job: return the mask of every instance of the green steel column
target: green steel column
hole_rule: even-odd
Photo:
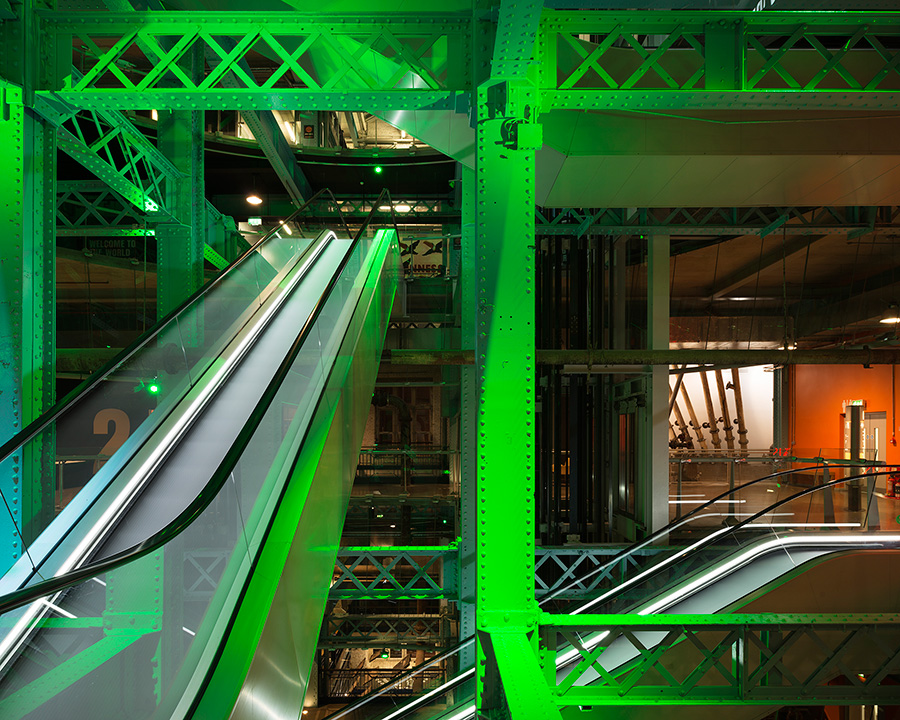
[[[668,455],[669,375],[667,365],[654,365],[649,380],[649,391],[647,421],[643,428],[647,451],[647,460],[639,479],[641,484],[638,494],[645,531],[649,533],[661,528],[668,522]],[[648,324],[647,343],[650,350],[667,350],[669,346],[670,322],[670,279],[670,237],[662,234],[650,236],[648,240],[648,273],[647,320]]]
[[[533,91],[525,84],[504,83],[484,86],[478,90],[476,185],[477,320],[476,371],[478,384],[477,447],[477,584],[476,601],[478,638],[477,661],[477,706],[486,717],[499,717],[503,706],[497,679],[502,675],[502,691],[515,720],[538,708],[538,717],[552,717],[555,712],[544,683],[530,681],[540,675],[536,656],[527,650],[536,650],[536,604],[534,594],[534,378],[535,362],[534,231],[534,150],[540,143],[540,127],[533,123]],[[526,648],[512,657],[503,650]]]
[[[22,91],[8,85],[1,92],[0,149],[5,165],[0,178],[0,238],[0,342],[3,361],[0,366],[0,440],[7,440],[53,403],[55,391],[55,245],[55,132],[22,104]],[[13,516],[0,506],[0,555],[0,563],[18,558],[22,551],[20,532],[27,544],[53,516],[54,459],[52,434],[46,433],[29,445],[25,452],[10,459],[9,468],[0,473],[0,487]]]
[[[203,113],[198,111],[159,111],[158,147],[185,177],[175,185],[174,196],[168,200],[180,224],[162,224],[157,227],[158,259],[158,315],[162,316],[178,305],[191,293],[203,284],[204,247],[206,243],[206,207],[204,190]]]
[[[460,639],[475,635],[476,561],[477,470],[476,458],[477,389],[476,372],[474,365],[460,368],[461,395],[460,406],[461,417],[460,434],[460,520],[461,536],[459,553],[460,621]],[[461,350],[475,350],[476,310],[475,295],[476,289],[475,204],[475,172],[469,168],[462,167],[462,213],[460,270],[461,296]],[[460,656],[460,667],[472,667],[475,661],[474,647]]]

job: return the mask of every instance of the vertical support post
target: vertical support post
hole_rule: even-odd
[[[705,24],[705,65],[706,71],[705,86],[708,91],[742,91],[746,73],[745,66],[746,42],[744,36],[745,23],[741,20],[734,21],[721,20]]]
[[[206,240],[206,210],[204,190],[203,115],[200,111],[160,111],[158,130],[158,147],[185,177],[175,185],[173,195],[168,201],[180,223],[174,224],[162,224],[157,227],[158,259],[158,315],[162,316],[177,306],[203,283],[203,251]]]
[[[663,527],[668,521],[669,449],[668,445],[669,387],[668,366],[658,365],[653,367],[649,380],[648,406],[650,421],[645,427],[645,436],[648,449],[646,467],[640,478],[642,485],[639,492],[643,519],[647,533],[651,533]],[[648,261],[647,344],[650,349],[669,349],[669,305],[670,243],[668,235],[653,235],[648,238]]]
[[[481,715],[495,716],[501,706],[497,662],[491,647],[494,634],[520,631],[522,635],[535,629],[537,607],[534,596],[534,387],[535,311],[534,288],[534,146],[520,147],[516,133],[531,114],[529,90],[509,83],[481,86],[478,91],[476,198],[477,301],[476,368],[478,383],[477,603],[478,643],[476,704]],[[523,668],[528,659],[520,658]]]
[[[55,128],[44,123],[23,104],[21,89],[7,86],[4,92],[8,119],[0,119],[0,150],[5,161],[5,172],[0,175],[0,228],[3,240],[0,246],[0,317],[6,321],[0,329],[0,340],[4,362],[0,366],[0,414],[4,441],[20,430],[51,405],[55,394],[55,156]],[[42,530],[53,516],[53,489],[55,485],[54,445],[52,431],[47,431],[31,442],[23,453],[10,457],[8,471],[0,473],[0,489],[12,514],[0,509],[0,562],[6,567],[23,553],[22,543],[28,543]]]
[[[460,638],[470,637],[476,633],[475,603],[476,599],[476,582],[477,464],[476,431],[478,402],[476,370],[475,366],[462,366],[460,370],[461,393],[460,408],[460,503],[461,535],[459,555]],[[474,169],[462,167],[462,207],[461,252],[459,281],[461,285],[461,349],[475,349],[476,319],[476,276],[475,205],[476,194]],[[475,647],[461,652],[460,667],[472,667],[475,663]]]

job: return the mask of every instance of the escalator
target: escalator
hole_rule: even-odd
[[[80,490],[45,528],[15,526],[21,552],[0,581],[0,718],[124,718],[252,717],[300,707],[322,616],[399,272],[397,231],[384,229],[364,238],[367,222],[351,240],[327,230],[310,239],[292,215],[73,395],[0,448],[0,470],[29,482],[76,464],[83,476]],[[101,407],[114,407],[137,395],[150,401],[147,416],[108,457],[78,458],[77,439]]]
[[[900,552],[900,536],[894,518],[879,519],[875,482],[884,472],[862,472],[858,464],[829,464],[815,469],[846,475],[808,488],[790,483],[794,469],[764,477],[710,498],[692,495],[696,509],[540,601],[542,610],[556,614],[704,615],[722,613],[896,613],[900,608],[900,582],[888,583]],[[459,645],[396,678],[391,683],[341,709],[317,717],[332,720],[471,720],[474,716],[474,668],[461,658],[472,657],[472,637]],[[575,685],[608,685],[631,671],[641,658],[634,642],[602,631],[577,633],[580,649],[569,645],[557,655],[557,682],[562,684],[590,652],[603,652],[598,656],[605,678],[594,669],[579,668]],[[735,706],[718,705],[707,709],[693,706],[666,707],[665,717],[722,717],[763,717],[775,709],[757,705]],[[563,709],[565,718],[634,718],[658,716],[660,707],[621,704]],[[445,678],[410,693],[415,676],[427,669],[446,668]],[[861,484],[867,485],[869,502],[859,511],[848,511],[846,500]],[[642,631],[634,637],[644,648],[653,649],[666,633]],[[593,574],[609,578],[586,595],[565,590],[584,586]],[[660,551],[644,556],[641,551],[661,545]]]

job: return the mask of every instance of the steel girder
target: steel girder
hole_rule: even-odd
[[[173,216],[167,197],[182,178],[182,174],[174,166],[121,112],[113,110],[85,111],[53,98],[38,97],[35,106],[39,114],[58,128],[59,147],[135,206],[139,212],[165,219]]]
[[[452,546],[396,548],[343,547],[338,552],[334,579],[328,596],[332,599],[387,599],[456,598],[458,594],[456,584],[456,569],[457,547]]]
[[[596,209],[566,208],[552,211],[539,208],[536,212],[536,234],[540,236],[562,235],[580,237],[585,235],[654,234],[705,236],[736,235],[756,235],[765,236],[777,230],[792,235],[822,235],[833,234],[857,237],[876,230],[894,227],[900,208],[890,207],[847,207],[745,207],[723,208],[612,208]]]
[[[455,108],[454,95],[473,91],[469,68],[471,17],[457,14],[414,16],[384,14],[330,16],[296,13],[249,14],[195,13],[47,13],[43,14],[42,31],[50,49],[47,56],[63,59],[73,39],[87,69],[84,78],[75,78],[66,67],[48,69],[41,92],[53,92],[86,108],[257,108],[403,110],[427,107]],[[900,97],[900,53],[892,48],[900,30],[897,13],[828,13],[673,11],[662,14],[543,10],[534,56],[540,67],[541,109],[606,109],[673,110],[695,108],[806,108],[891,109]],[[204,46],[213,69],[196,82],[175,68],[181,55],[197,44]],[[319,51],[341,59],[342,67],[322,79],[308,69],[311,58]],[[528,62],[497,47],[496,67],[502,73],[515,75]],[[241,64],[259,50],[270,58],[247,74]],[[371,56],[379,56],[390,65],[390,73],[373,72]],[[247,87],[227,87],[224,78],[231,72]],[[504,28],[529,29],[503,16]],[[159,40],[164,36],[176,39],[169,50]],[[178,81],[173,89],[160,81],[173,77]],[[527,46],[527,31],[515,37]]]
[[[428,615],[423,614],[407,615],[340,615],[333,613],[326,617],[318,645],[319,649],[335,649],[369,647],[394,647],[408,649],[421,648],[430,649],[449,646],[453,640],[451,629],[450,616],[444,614]]]
[[[83,78],[73,77],[66,67],[49,74],[60,80],[45,87],[64,98],[74,97],[84,108],[109,106],[169,108],[310,109],[341,107],[367,109],[410,109],[453,99],[454,91],[468,89],[464,69],[468,67],[469,19],[466,15],[410,15],[330,16],[320,13],[196,13],[192,12],[114,13],[44,13],[45,40],[62,55],[74,42],[87,68]],[[196,81],[177,66],[184,54],[200,46],[211,61],[211,70]],[[320,79],[308,69],[318,52],[337,59],[340,64]],[[268,57],[248,74],[242,62],[252,57]],[[244,87],[229,87],[226,74],[231,73]],[[381,72],[371,66],[380,60],[391,72]],[[161,38],[175,39],[170,49],[164,48]],[[220,42],[222,36],[235,42]]]
[[[765,705],[900,704],[900,688],[890,676],[900,672],[900,616],[888,614],[808,615],[750,614],[746,615],[543,615],[541,619],[541,641],[546,680],[559,706],[752,704]],[[559,656],[569,658],[570,669],[558,672],[556,661]]]
[[[456,602],[460,600],[459,577],[460,552],[455,545],[432,547],[343,547],[338,553],[334,579],[329,592],[329,599],[391,600],[439,598]],[[535,592],[537,598],[553,597],[562,599],[593,598],[613,588],[632,573],[658,561],[662,556],[679,550],[667,547],[648,547],[634,552],[612,564],[608,565],[623,548],[612,546],[583,548],[573,547],[538,547],[535,551]],[[691,559],[690,569],[702,568],[709,559],[702,553],[697,553]],[[661,576],[658,582],[663,586],[669,579]]]
[[[0,191],[4,199],[0,214],[3,241],[0,246],[0,301],[4,323],[0,332],[3,362],[0,366],[0,404],[4,439],[8,439],[52,405],[55,393],[55,250],[54,235],[56,146],[54,129],[21,104],[12,101],[8,107],[8,119],[0,122],[0,150],[5,161],[5,170],[0,177]],[[4,569],[21,556],[25,547],[41,531],[52,516],[55,472],[54,435],[53,431],[41,434],[5,461],[0,487],[7,510],[0,516],[0,560]],[[20,100],[20,92],[7,87],[7,99]]]
[[[101,181],[59,181],[57,186],[56,236],[137,236],[154,235],[154,230],[147,227],[148,219],[120,194]]]
[[[556,109],[611,109],[666,110],[694,108],[844,108],[891,109],[900,97],[900,53],[893,47],[900,30],[900,17],[897,13],[733,12],[679,11],[660,14],[564,11],[546,11],[542,16],[538,55],[542,69],[541,84],[544,111]]]

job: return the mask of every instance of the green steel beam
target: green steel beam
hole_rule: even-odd
[[[711,236],[761,234],[774,222],[786,217],[786,221],[781,226],[788,235],[860,235],[880,229],[884,230],[894,228],[900,214],[900,208],[889,206],[877,207],[847,206],[803,208],[796,207],[694,208],[614,208],[594,209],[568,208],[536,210],[536,234],[540,236],[564,235],[569,236],[602,235],[663,234],[685,236]]]
[[[469,89],[452,68],[468,65],[465,56],[470,24],[467,16],[455,14],[416,14],[330,15],[323,13],[200,13],[188,12],[110,13],[81,12],[77,13],[44,13],[41,20],[46,40],[52,48],[82,47],[86,73],[81,79],[71,75],[65,66],[50,73],[46,90],[81,93],[116,87],[127,93],[140,93],[149,101],[159,94],[177,97],[179,89],[190,94],[228,90],[224,97],[302,95],[302,91],[327,92],[346,90],[383,92],[408,88],[410,75],[419,79],[421,87],[444,97],[448,92]],[[200,48],[215,67],[202,77],[192,78],[177,66],[183,54]],[[337,70],[316,78],[304,68],[318,53],[341,61]],[[384,74],[372,70],[365,53],[370,52],[391,58],[392,71]],[[263,71],[253,66],[253,73],[246,73],[241,63],[260,54],[268,58]],[[150,49],[138,64],[124,58],[137,44]],[[248,89],[227,88],[226,73],[232,73]],[[176,93],[165,93],[166,86],[174,76]],[[225,46],[216,39],[224,35],[232,39]]]
[[[37,96],[35,103],[36,110],[47,120],[58,127],[61,148],[129,202],[141,213],[153,215],[164,220],[173,216],[168,206],[168,196],[182,177],[176,167],[118,110],[82,110],[55,97]]]
[[[509,666],[498,666],[499,657],[492,644],[494,633],[524,637],[534,629],[536,606],[534,590],[534,411],[535,347],[534,252],[534,151],[540,144],[534,118],[536,97],[527,83],[487,82],[479,88],[476,154],[476,316],[475,369],[478,382],[477,467],[477,561],[476,620],[478,629],[476,702],[480,712],[491,717],[500,711],[498,668],[507,696],[535,694],[533,702],[540,706],[538,688],[527,688],[529,658],[522,658],[521,684],[512,689]],[[517,702],[516,720],[521,717],[524,704]]]
[[[83,49],[84,77],[77,77],[65,66],[46,70],[40,91],[88,108],[320,109],[407,110],[439,106],[454,109],[453,95],[473,90],[468,75],[447,69],[469,66],[471,21],[462,14],[403,14],[335,15],[303,13],[242,13],[164,12],[142,13],[45,13],[41,21],[49,57],[63,59],[73,42]],[[532,3],[501,6],[501,38],[494,53],[495,77],[512,77],[536,64],[540,64],[542,110],[579,109],[799,108],[891,109],[900,99],[900,59],[893,46],[900,29],[897,13],[675,12],[662,14],[545,10],[540,23],[535,62],[531,61]],[[214,69],[197,80],[175,69],[181,56],[193,47],[202,47]],[[310,74],[305,68],[323,57],[340,60],[335,72]],[[136,65],[130,51],[136,45],[151,48]],[[246,71],[251,49],[268,58]],[[247,87],[226,87],[229,72]],[[599,38],[596,44],[579,39],[585,34]],[[377,70],[379,62],[390,65],[389,73]],[[163,38],[175,43],[167,50]]]
[[[900,670],[900,615],[879,613],[828,615],[802,614],[692,615],[541,615],[541,638],[546,678],[558,706],[653,705],[800,705],[895,704],[900,702],[900,689],[890,678]],[[558,674],[555,660],[563,651],[570,656],[568,671]],[[846,679],[845,684],[831,684],[838,676]]]
[[[120,635],[108,636],[90,644],[83,650],[56,665],[37,679],[0,701],[0,715],[11,720],[23,718],[46,702],[50,698],[101,666],[119,656],[132,645],[142,639],[142,634],[135,633],[128,635]]]
[[[180,224],[162,224],[157,226],[157,312],[160,317],[176,307],[188,296],[203,284],[203,263],[205,255],[208,207],[204,197],[204,125],[202,112],[194,110],[160,111],[158,126],[158,145],[161,151],[181,173],[183,179],[170,190],[168,202]],[[202,58],[196,52],[184,62],[188,71],[195,75],[201,70]],[[187,334],[192,336],[203,331],[198,327],[186,329]]]
[[[900,60],[893,42],[900,33],[900,15],[893,12],[728,12],[680,11],[661,14],[569,11],[546,11],[542,17],[539,46],[544,111],[555,109],[667,109],[745,107],[890,108],[900,91]],[[595,43],[580,39],[588,35]]]
[[[54,398],[55,328],[55,249],[54,232],[56,157],[54,129],[22,105],[22,92],[9,86],[5,91],[5,119],[0,119],[0,149],[6,165],[0,179],[0,225],[3,241],[0,245],[0,316],[5,320],[0,333],[3,361],[0,365],[0,412],[4,438],[10,437],[50,406]],[[5,566],[22,555],[23,547],[41,531],[53,514],[54,460],[53,432],[40,435],[23,450],[7,460],[0,487],[7,507],[0,514],[0,562]]]
[[[457,598],[459,594],[454,582],[455,574],[448,570],[457,563],[457,545],[433,547],[343,547],[338,552],[334,578],[329,591],[329,599],[394,599]]]

